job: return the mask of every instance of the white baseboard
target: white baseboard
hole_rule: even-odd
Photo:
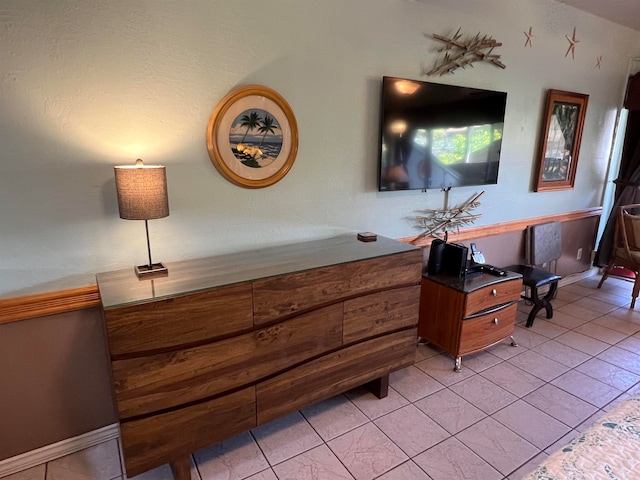
[[[119,428],[117,422],[78,436],[63,440],[53,444],[0,461],[0,478],[7,476],[67,455],[104,442],[119,437]]]
[[[568,285],[590,277],[598,274],[599,272],[598,267],[591,267],[588,271],[582,272],[570,275],[566,277],[561,278],[558,284],[560,287]]]

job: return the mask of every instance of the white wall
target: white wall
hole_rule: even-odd
[[[418,234],[409,219],[418,209],[442,207],[442,192],[377,193],[376,181],[380,80],[384,74],[508,91],[508,100],[499,184],[485,188],[478,225],[600,206],[615,118],[631,57],[640,55],[640,33],[597,18],[551,0],[273,0],[111,0],[107,2],[34,0],[1,0],[0,9],[0,298],[91,284],[95,272],[123,268],[147,261],[143,223],[118,218],[112,167],[142,159],[167,166],[171,216],[149,222],[154,260],[171,261],[368,229],[393,238]],[[231,88],[250,82],[272,87],[287,99],[297,118],[300,142],[297,160],[287,177],[271,187],[255,190],[241,189],[222,178],[211,164],[206,150],[205,129],[214,106]],[[575,189],[534,194],[531,188],[543,97],[548,87],[590,94]],[[438,54],[431,33],[451,34],[459,27],[467,34],[488,34],[504,44],[498,50],[506,70],[483,64],[440,78],[422,77],[422,69],[431,67]],[[461,203],[480,189],[468,187],[453,190],[449,202]],[[579,40],[575,60],[564,56],[574,26]],[[533,27],[533,48],[524,48],[526,30]],[[602,69],[594,67],[602,54]]]

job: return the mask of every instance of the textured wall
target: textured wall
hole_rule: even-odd
[[[125,267],[146,261],[143,223],[118,219],[112,167],[138,158],[167,165],[171,216],[150,222],[154,260],[170,261],[367,229],[393,238],[416,234],[409,219],[416,209],[443,206],[442,192],[377,193],[376,176],[380,78],[387,74],[422,79],[421,68],[433,65],[438,45],[424,34],[462,32],[490,34],[505,45],[499,48],[506,70],[482,64],[436,80],[509,92],[499,184],[485,188],[478,225],[599,206],[602,199],[614,122],[631,56],[640,54],[640,34],[550,0],[322,0],[237,0],[111,0],[107,2],[28,0],[2,0],[0,12],[0,296],[5,297],[91,284],[95,272]],[[260,190],[244,190],[221,178],[209,160],[203,135],[212,109],[232,87],[249,83],[263,84],[277,90],[290,104],[298,120],[300,143],[298,157],[290,173],[279,184]],[[590,94],[590,99],[575,189],[558,192],[532,193],[531,182],[544,93],[549,87]],[[449,200],[457,204],[479,191],[471,187],[454,189]],[[573,26],[579,39],[575,60],[564,57]],[[532,48],[524,48],[525,32],[531,26],[535,35]],[[602,69],[595,69],[596,57],[603,55]]]

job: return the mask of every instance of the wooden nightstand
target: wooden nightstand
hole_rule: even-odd
[[[465,278],[452,277],[447,275],[422,276],[421,300],[418,333],[421,338],[441,348],[455,357],[455,371],[461,371],[461,357],[484,349],[505,339],[511,337],[513,347],[517,345],[512,336],[514,329],[517,303],[522,289],[522,278],[520,274],[508,272],[506,276],[499,277],[483,273],[477,273]]]

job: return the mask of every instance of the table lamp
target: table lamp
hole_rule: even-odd
[[[134,165],[114,166],[115,178],[120,218],[130,220],[144,220],[145,224],[148,255],[148,264],[135,266],[135,272],[138,277],[147,277],[162,274],[167,274],[168,270],[162,263],[152,263],[149,237],[148,220],[169,216],[169,210],[165,167],[157,165],[144,165],[143,160],[137,159]]]

